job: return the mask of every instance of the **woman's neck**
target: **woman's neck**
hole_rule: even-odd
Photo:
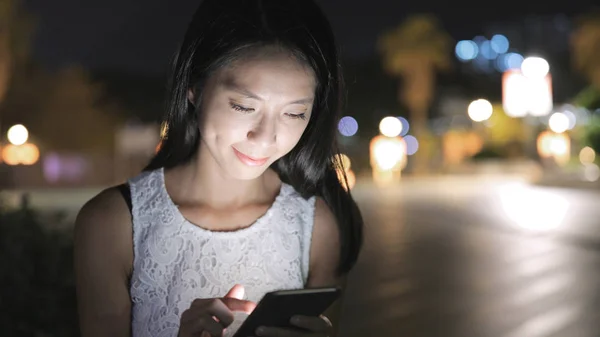
[[[251,204],[268,202],[274,198],[281,185],[278,175],[273,170],[268,169],[260,176],[251,180],[245,180],[235,179],[227,175],[212,158],[205,158],[211,155],[207,152],[203,158],[199,154],[185,164],[165,172],[165,179],[170,196],[179,203],[205,205],[215,209],[225,209],[242,207]]]

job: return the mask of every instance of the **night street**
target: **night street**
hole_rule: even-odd
[[[343,336],[496,336],[501,337],[574,336],[597,336],[600,316],[600,232],[599,209],[600,194],[594,192],[536,187],[507,178],[481,179],[471,177],[455,178],[446,177],[426,180],[407,180],[397,187],[380,190],[368,184],[357,185],[354,193],[362,208],[367,224],[367,236],[361,261],[350,279],[345,307]]]

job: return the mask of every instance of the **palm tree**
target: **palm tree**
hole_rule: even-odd
[[[575,29],[571,37],[571,54],[574,68],[583,75],[596,90],[600,92],[600,11],[596,11],[582,16],[579,19]]]
[[[436,83],[436,72],[450,70],[452,63],[451,55],[452,45],[452,38],[443,30],[435,17],[431,15],[424,14],[410,17],[395,29],[389,31],[383,34],[378,42],[378,47],[383,59],[384,69],[391,75],[402,78],[403,82],[398,91],[398,99],[406,105],[409,110],[409,116],[412,133],[417,139],[423,140],[427,133],[428,112],[432,102]],[[415,156],[415,172],[422,173],[427,169],[427,152],[419,151]]]
[[[3,106],[4,99],[12,80],[11,79],[16,77],[14,74],[20,66],[29,60],[29,55],[30,45],[33,29],[33,20],[19,8],[20,0],[0,0],[0,139],[1,141]]]
[[[11,0],[0,0],[0,102],[1,102],[7,90],[10,74],[12,59],[10,50],[11,30],[10,24],[12,20],[13,5]]]

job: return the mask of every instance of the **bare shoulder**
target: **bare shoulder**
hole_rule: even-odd
[[[309,278],[307,284],[307,288],[314,288],[336,286],[340,288],[344,291],[346,286],[346,279],[344,275],[338,275],[337,270],[340,257],[340,246],[339,229],[335,215],[325,201],[321,198],[317,197],[315,203],[315,208],[314,225],[311,245]],[[331,332],[333,337],[338,335],[342,300],[340,297],[323,315],[328,317],[333,327]]]
[[[131,214],[125,200],[117,187],[113,187],[104,190],[87,202],[80,211],[77,217],[75,225],[75,230],[76,234],[80,234],[76,238],[87,239],[87,234],[96,234],[88,239],[95,240],[102,240],[111,237],[114,239],[122,238],[127,239],[131,238],[132,227]]]
[[[79,317],[82,336],[125,336],[129,335],[131,301],[129,297],[128,282],[133,262],[132,222],[128,206],[125,200],[117,188],[110,188],[103,191],[86,203],[81,210],[77,218],[75,228],[75,271]]]
[[[339,284],[340,280],[336,272],[339,263],[340,255],[340,241],[339,228],[335,216],[330,208],[325,201],[321,197],[317,197],[315,203],[314,223],[310,253],[310,268],[309,285],[314,287],[329,286]]]
[[[133,247],[132,236],[132,223],[131,214],[125,200],[117,187],[113,187],[104,190],[86,203],[80,211],[77,217],[75,225],[75,244],[85,246],[80,248],[94,249],[97,246],[104,246],[104,249],[112,250],[123,257],[127,257],[129,250]],[[124,263],[129,262],[125,259]]]

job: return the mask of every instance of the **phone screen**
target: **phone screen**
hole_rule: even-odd
[[[267,293],[259,303],[255,309],[242,324],[233,337],[242,337],[253,336],[256,329],[260,326],[283,327],[291,327],[290,321],[292,317],[296,315],[313,316],[318,316],[328,309],[339,296],[341,292],[339,288],[329,288],[286,290]]]

